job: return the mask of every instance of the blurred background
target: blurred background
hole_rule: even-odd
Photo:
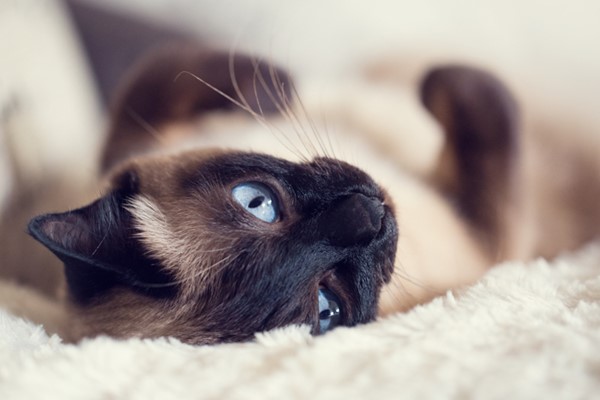
[[[368,63],[392,57],[398,65],[442,61],[468,62],[488,67],[507,79],[520,96],[549,115],[570,114],[583,126],[600,127],[599,99],[600,85],[600,2],[591,0],[556,1],[528,0],[482,1],[471,0],[443,1],[372,0],[368,1],[320,0],[287,1],[267,0],[0,0],[0,107],[4,129],[11,124],[29,124],[28,130],[35,133],[22,143],[12,143],[20,158],[29,158],[29,169],[65,168],[78,161],[76,172],[85,173],[94,167],[94,155],[102,135],[105,105],[121,73],[141,52],[167,38],[190,37],[226,50],[244,50],[276,61],[291,71],[297,79],[343,80],[349,74]],[[0,193],[9,183],[5,155],[0,158],[3,168]],[[0,137],[0,146],[6,147],[7,137]],[[18,110],[28,118],[14,118]]]
[[[506,81],[519,98],[526,120],[536,125],[539,131],[551,130],[578,141],[584,138],[600,153],[600,23],[600,3],[596,0],[501,0],[492,1],[470,0],[359,0],[29,0],[0,0],[0,213],[0,260],[11,260],[5,264],[18,265],[27,249],[15,250],[21,244],[27,220],[32,213],[81,206],[91,192],[93,197],[98,189],[88,190],[96,184],[98,155],[106,125],[106,111],[118,81],[126,69],[145,51],[165,41],[176,39],[191,39],[228,51],[246,51],[274,61],[290,71],[297,81],[344,82],[372,65],[387,65],[414,76],[421,74],[427,65],[440,62],[457,62],[479,65],[494,71]]]

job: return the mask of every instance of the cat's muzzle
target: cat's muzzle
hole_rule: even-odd
[[[375,238],[380,231],[382,226],[382,220],[385,214],[384,204],[381,199],[365,195],[361,193],[356,193],[344,197],[336,202],[320,219],[320,229],[323,235],[328,238],[331,244],[335,246],[346,247],[368,244]]]

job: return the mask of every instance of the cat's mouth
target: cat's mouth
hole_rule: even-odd
[[[393,263],[397,239],[397,230],[393,213],[387,205],[381,209],[383,214],[379,219],[378,228],[367,245],[360,243],[349,248],[343,259],[331,265],[325,275],[319,280],[316,288],[317,296],[316,313],[317,317],[314,326],[314,333],[323,334],[339,326],[352,326],[372,321],[375,317],[381,285],[389,282],[393,268]]]

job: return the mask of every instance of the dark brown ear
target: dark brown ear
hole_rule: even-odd
[[[442,66],[429,71],[422,81],[421,92],[422,102],[444,128],[446,135],[446,143],[433,181],[443,193],[455,202],[459,210],[471,224],[492,256],[499,258],[509,255],[512,215],[518,206],[519,158],[520,137],[518,108],[514,99],[507,89],[498,79],[486,72],[473,68],[458,66]]]
[[[31,235],[55,254],[64,264],[69,291],[72,299],[80,303],[86,303],[105,291],[118,285],[124,285],[153,296],[164,296],[171,295],[174,288],[170,283],[169,277],[161,270],[158,263],[145,254],[135,237],[135,231],[131,222],[131,216],[124,206],[128,195],[120,190],[116,190],[85,207],[64,213],[42,215],[31,220],[28,227]]]
[[[153,51],[134,68],[125,79],[112,110],[110,129],[102,163],[104,171],[130,155],[145,151],[161,142],[159,136],[164,124],[186,121],[210,110],[242,110],[229,99],[243,104],[256,113],[264,115],[278,112],[290,101],[291,81],[288,75],[282,70],[250,56],[213,51],[195,44],[172,44]]]

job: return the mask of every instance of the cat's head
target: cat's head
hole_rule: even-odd
[[[291,324],[309,324],[313,333],[324,332],[338,325],[351,326],[373,320],[376,316],[378,296],[382,285],[390,280],[393,270],[398,233],[392,207],[384,191],[366,173],[336,159],[320,158],[301,163],[294,163],[263,154],[204,149],[168,155],[151,155],[123,161],[112,174],[107,194],[88,206],[73,211],[36,217],[30,224],[30,233],[64,262],[74,318],[73,338],[103,334],[119,337],[139,336],[143,337],[172,336],[194,344],[248,340],[257,332]],[[130,136],[122,145],[134,143],[139,131],[118,132],[137,125],[116,112],[111,135],[117,141]],[[151,108],[155,106],[141,91],[152,92],[160,99],[159,89],[146,83],[124,102],[135,107],[137,99]],[[211,107],[213,99],[223,100],[210,89],[205,95],[195,93],[191,111]],[[242,88],[244,76],[253,81],[259,66],[242,58]],[[180,65],[165,73],[172,83],[173,74],[193,67]],[[259,98],[256,86],[249,85],[249,89]],[[174,109],[179,111],[189,104],[183,102]],[[261,111],[269,110],[267,101],[260,106]],[[165,121],[151,121],[156,127]]]
[[[83,336],[104,333],[116,336],[173,336],[192,343],[247,340],[256,332],[290,324],[310,324],[315,333],[341,325],[349,326],[374,320],[380,287],[390,279],[393,268],[397,232],[394,217],[384,192],[363,172],[347,164],[324,158],[303,164],[293,163],[262,154],[215,151],[200,151],[159,158],[141,159],[126,165],[115,177],[109,193],[89,206],[65,213],[40,216],[31,223],[31,232],[64,262],[70,293]]]

